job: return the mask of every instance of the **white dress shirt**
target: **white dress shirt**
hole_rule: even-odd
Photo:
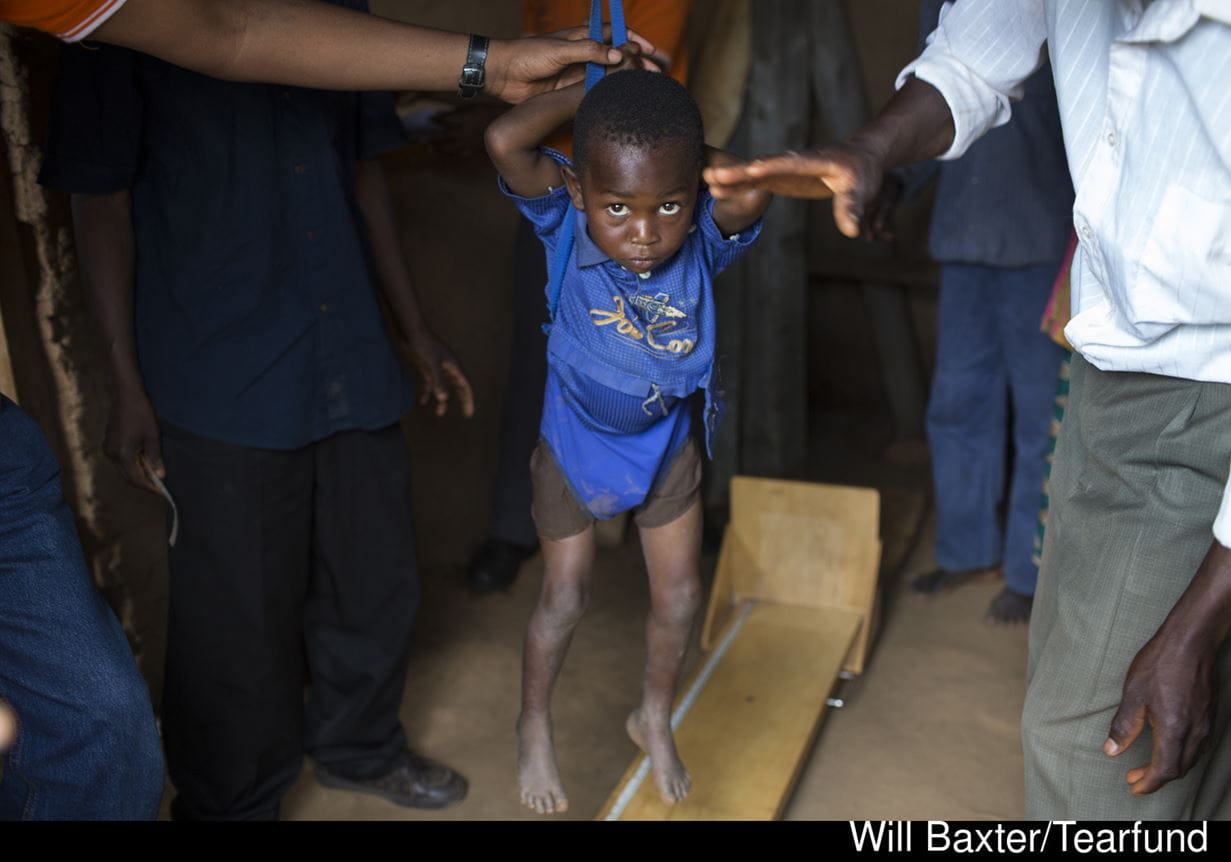
[[[942,159],[956,159],[983,133],[1007,122],[1023,81],[1050,54],[1069,165],[1075,189],[1074,222],[1079,242],[1072,273],[1072,319],[1065,331],[1068,340],[1090,363],[1103,370],[1140,372],[1231,384],[1231,0],[960,0],[946,8],[922,55],[900,73],[899,88],[910,74],[935,86],[945,98],[954,116],[955,140]],[[1231,484],[1213,528],[1220,543],[1231,547]]]

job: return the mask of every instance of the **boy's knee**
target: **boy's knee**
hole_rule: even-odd
[[[675,585],[661,593],[653,609],[654,614],[664,621],[673,624],[685,624],[692,621],[700,607],[702,598],[702,592],[700,584],[694,580]]]
[[[589,589],[583,585],[575,582],[551,584],[544,591],[541,606],[551,622],[557,625],[573,625],[584,615],[589,603]]]

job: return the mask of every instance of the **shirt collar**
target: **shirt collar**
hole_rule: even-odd
[[[575,213],[575,225],[574,240],[576,245],[578,266],[591,266],[611,260],[609,256],[601,250],[593,240],[588,236],[587,221],[584,211],[577,209]]]

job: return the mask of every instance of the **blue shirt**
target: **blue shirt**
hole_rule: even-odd
[[[190,431],[229,443],[275,449],[294,449],[342,430],[384,427],[396,421],[412,402],[408,380],[387,334],[379,306],[364,226],[355,198],[355,164],[405,143],[390,94],[362,94],[223,82],[118,48],[64,48],[41,182],[68,192],[103,193],[131,189],[136,250],[135,338],[142,379],[159,416]],[[337,3],[366,10],[362,0]]]
[[[965,263],[1009,267],[1061,262],[1072,227],[1074,193],[1068,167],[1051,67],[1046,63],[1024,82],[1024,98],[1014,104],[1012,119],[1004,126],[992,130],[957,161],[930,162],[901,171],[908,185],[916,190],[939,171],[929,236],[929,252],[934,260],[945,263]],[[920,41],[935,29],[943,0],[923,0],[920,16]]]
[[[714,391],[715,324],[713,278],[747,251],[760,233],[761,221],[727,239],[713,221],[714,200],[706,190],[698,196],[695,221],[682,247],[657,269],[637,275],[616,263],[589,238],[585,213],[575,208],[564,186],[538,198],[525,198],[512,193],[501,179],[501,187],[533,225],[545,247],[550,271],[562,226],[569,217],[574,219],[574,246],[566,264],[548,344],[548,373],[540,435],[551,449],[577,499],[600,519],[643,504],[688,438],[690,424],[686,398],[699,388],[705,389],[707,447],[720,417],[720,399]],[[569,163],[561,154],[548,151],[561,164]]]
[[[666,414],[676,402],[703,387],[712,398],[715,334],[713,278],[745,253],[760,234],[761,221],[727,239],[712,217],[714,201],[706,189],[699,194],[694,225],[681,249],[652,272],[636,274],[613,261],[588,237],[585,212],[574,207],[564,185],[536,199],[513,194],[501,179],[500,186],[532,224],[546,250],[549,268],[564,218],[575,218],[575,243],[566,268],[548,344],[549,364],[558,369],[565,393],[585,405],[586,418],[615,432],[632,433],[644,429],[650,421]],[[716,402],[707,411],[707,427],[716,417]],[[569,164],[564,156],[548,151],[560,164]]]

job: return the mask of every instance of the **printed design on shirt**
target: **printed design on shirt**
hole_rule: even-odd
[[[686,314],[682,311],[669,305],[670,297],[667,293],[659,293],[653,297],[645,294],[639,294],[630,298],[630,303],[641,310],[651,324],[657,323],[662,316],[678,319],[686,318]]]
[[[670,334],[680,325],[678,319],[658,320],[663,314],[674,319],[676,314],[681,318],[685,317],[683,312],[665,305],[663,300],[663,311],[657,313],[653,319],[659,322],[652,322],[642,331],[633,320],[628,318],[623,297],[615,294],[612,298],[615,305],[614,310],[590,309],[589,313],[595,326],[600,327],[614,325],[618,333],[638,342],[644,341],[650,348],[656,351],[678,354],[686,354],[691,352],[695,346],[695,340],[691,338],[669,338]],[[657,300],[644,297],[649,303]]]

